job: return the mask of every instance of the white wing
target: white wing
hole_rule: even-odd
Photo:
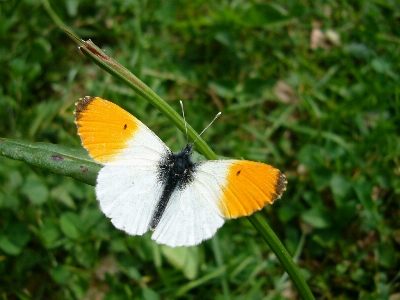
[[[106,216],[110,218],[115,227],[124,231],[131,235],[141,235],[149,230],[149,225],[157,203],[160,198],[162,191],[162,186],[157,178],[157,171],[155,165],[139,166],[130,165],[126,166],[116,165],[106,165],[99,173],[97,180],[96,191],[96,195],[102,210]]]
[[[207,239],[211,238],[224,223],[224,219],[218,207],[219,200],[222,194],[222,190],[220,185],[215,179],[215,175],[201,171],[202,166],[201,164],[196,172],[195,180],[189,184],[182,190],[176,190],[172,195],[169,201],[166,209],[161,219],[152,236],[152,239],[159,243],[174,247],[181,246],[193,246],[198,244]]]

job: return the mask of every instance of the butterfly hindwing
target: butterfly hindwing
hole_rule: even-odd
[[[205,196],[205,192],[200,187],[196,179],[182,190],[177,190],[173,193],[166,209],[159,223],[152,236],[152,239],[159,243],[168,245],[173,247],[180,246],[193,246],[202,242],[203,240],[211,238],[223,224],[224,220],[216,208],[215,203],[211,203]]]
[[[114,165],[107,165],[100,170],[97,180],[96,191],[96,196],[99,202],[101,209],[107,217],[109,217],[116,228],[123,230],[131,235],[141,235],[148,231],[150,222],[159,198],[162,192],[162,186],[157,179],[157,175],[155,167],[151,165],[147,166],[138,166],[130,165],[126,166]]]

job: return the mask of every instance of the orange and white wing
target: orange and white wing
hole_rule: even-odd
[[[171,246],[191,246],[196,245],[207,239],[212,237],[223,224],[225,219],[247,216],[280,198],[286,187],[286,178],[277,168],[261,163],[242,160],[220,160],[203,162],[198,165],[195,172],[195,179],[182,190],[178,190],[173,193],[166,209],[151,238],[157,242]]]
[[[223,217],[228,219],[247,216],[280,198],[286,189],[287,179],[281,171],[269,165],[258,162],[242,160],[220,160],[216,161],[208,161],[201,165],[198,171],[196,179],[201,182],[204,186],[208,185],[213,187],[214,190],[218,190],[218,198],[216,203],[220,213]]]
[[[140,164],[149,164],[159,160],[161,155],[170,152],[168,148],[151,130],[135,117],[117,105],[102,98],[87,96],[82,98],[76,103],[75,116],[75,121],[83,146],[89,153],[94,160],[104,165],[113,164],[125,165]]]
[[[157,168],[162,156],[171,153],[169,149],[156,135],[141,122],[129,113],[113,103],[98,97],[91,97],[87,96],[77,101],[75,113],[77,127],[82,143],[94,160],[104,165],[98,174],[96,188],[96,196],[105,215],[110,218],[114,226],[132,235],[141,235],[147,231],[155,208],[162,192],[162,186],[157,177]]]

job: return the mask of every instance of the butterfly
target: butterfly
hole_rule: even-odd
[[[213,160],[197,162],[192,162],[193,144],[189,143],[179,152],[174,153],[162,142],[160,138],[139,120],[116,104],[98,97],[87,96],[80,99],[75,105],[75,121],[82,144],[96,162],[103,166],[98,175],[95,189],[96,197],[104,214],[109,218],[115,227],[131,235],[142,235],[150,230],[153,231],[151,238],[158,243],[173,247],[182,246],[194,246],[215,235],[216,231],[224,224],[225,219],[231,219],[249,215],[280,198],[285,190],[287,182],[283,173],[272,166],[258,162],[242,160]]]

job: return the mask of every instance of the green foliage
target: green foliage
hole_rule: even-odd
[[[184,99],[186,117],[194,129],[201,130],[218,111],[223,111],[221,118],[204,134],[204,138],[218,155],[258,160],[272,164],[284,171],[288,178],[288,189],[281,200],[264,210],[269,222],[291,253],[296,256],[316,298],[343,298],[384,299],[396,293],[400,286],[399,227],[400,164],[397,157],[400,152],[400,103],[399,10],[394,1],[335,2],[329,1],[289,1],[283,6],[277,2],[255,4],[249,1],[224,2],[144,1],[51,1],[51,6],[55,14],[81,37],[93,40],[179,111],[179,99]],[[92,186],[0,156],[0,293],[4,299],[77,299],[82,298],[127,299],[201,298],[220,299],[278,299],[295,297],[295,292],[275,257],[267,252],[261,238],[245,218],[227,222],[214,239],[192,249],[167,249],[152,242],[149,236],[130,237],[115,229],[99,210]],[[54,22],[47,6],[36,0],[6,1],[1,4],[0,41],[0,136],[32,142],[54,143],[67,147],[80,147],[73,119],[73,103],[83,95],[97,95],[113,101],[133,113],[155,132],[175,151],[185,143],[185,136],[147,102],[85,58]],[[309,41],[319,33],[322,41],[313,49]],[[43,149],[37,153],[44,157],[49,149]]]
[[[33,166],[38,167],[43,170],[50,171],[53,173],[69,176],[88,184],[95,185],[96,177],[101,168],[88,154],[86,150],[82,147],[76,148],[46,143],[31,143],[20,140],[2,138],[0,141],[0,151],[2,155],[10,158],[23,161]],[[22,189],[28,197],[32,197],[44,202],[47,200],[45,194],[47,190],[36,176],[31,174],[31,178],[28,179]],[[62,190],[58,191],[62,194]]]

